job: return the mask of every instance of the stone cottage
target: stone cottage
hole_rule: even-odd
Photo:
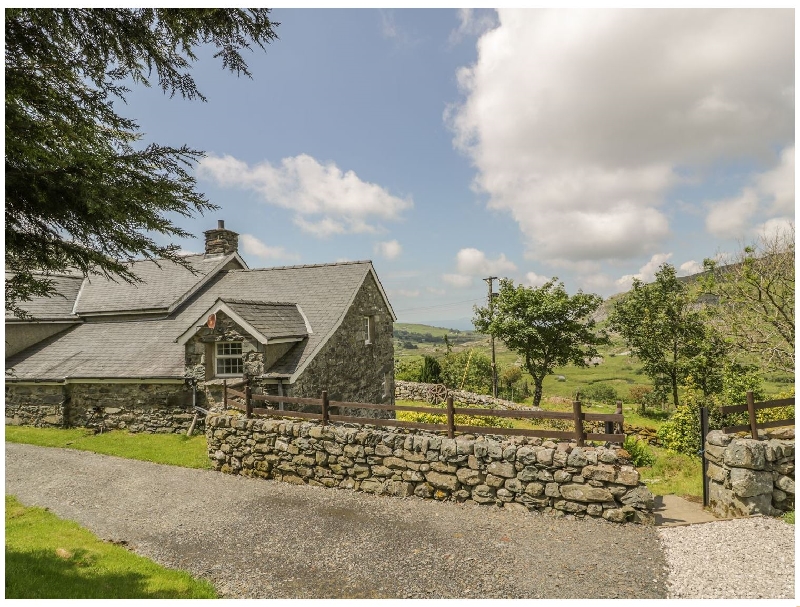
[[[218,228],[205,232],[205,254],[184,257],[195,272],[169,261],[134,261],[133,270],[143,281],[133,285],[99,276],[53,276],[60,297],[38,298],[23,304],[31,319],[6,318],[6,424],[60,425],[99,425],[108,428],[169,432],[187,427],[193,415],[192,404],[211,406],[220,398],[222,381],[250,378],[254,393],[317,398],[327,389],[330,399],[354,402],[393,403],[394,396],[392,328],[396,317],[371,262],[365,261],[255,269],[250,269],[238,252],[238,235],[219,222]]]

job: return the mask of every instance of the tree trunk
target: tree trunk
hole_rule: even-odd
[[[533,407],[539,407],[542,398],[543,390],[542,386],[543,382],[543,378],[533,376],[534,384],[535,387],[533,401]]]
[[[679,404],[678,393],[678,387],[677,374],[673,373],[671,376],[672,389],[673,395],[673,402],[675,410],[676,410]]]

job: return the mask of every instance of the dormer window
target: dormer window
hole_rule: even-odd
[[[216,375],[221,377],[228,376],[241,376],[243,373],[243,365],[242,342],[218,342],[216,345]]]

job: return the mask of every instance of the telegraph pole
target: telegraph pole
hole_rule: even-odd
[[[492,381],[492,391],[493,397],[497,398],[498,394],[497,377],[495,351],[494,335],[490,335],[491,347],[491,359]],[[497,277],[491,277],[483,279],[488,285],[488,302],[490,313],[490,319],[493,319],[493,281],[497,279]]]

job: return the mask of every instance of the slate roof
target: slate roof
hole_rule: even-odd
[[[73,306],[83,281],[83,275],[53,275],[45,277],[52,282],[54,287],[60,294],[52,297],[38,297],[26,302],[20,302],[20,307],[29,313],[36,320],[78,320],[77,316],[73,314]],[[21,321],[7,310],[5,314],[6,321]],[[14,274],[6,273],[6,281]]]
[[[170,334],[164,330],[164,321],[136,321],[132,322],[94,322],[83,323],[36,344],[6,360],[6,378],[49,380],[59,381],[65,378],[113,378],[126,377],[134,378],[179,377],[184,375],[183,352],[178,358]]]
[[[166,318],[120,322],[86,322],[23,351],[6,360],[7,377],[22,379],[61,379],[69,377],[117,378],[184,377],[184,347],[175,342],[194,322],[220,298],[241,302],[243,308],[260,301],[262,307],[252,311],[252,318],[258,318],[263,312],[265,322],[268,315],[263,306],[264,302],[291,302],[300,306],[313,331],[270,369],[271,373],[292,374],[323,344],[346,313],[356,293],[372,269],[371,261],[298,266],[261,269],[223,271]],[[286,326],[298,323],[291,315],[286,318]],[[13,375],[7,374],[10,367],[15,371]]]
[[[267,339],[273,339],[283,337],[297,337],[306,336],[309,332],[302,314],[295,303],[275,302],[262,302],[250,300],[237,300],[224,298],[220,301],[225,303],[236,313]]]
[[[173,262],[162,260],[157,261],[145,260],[133,262],[132,271],[142,279],[141,283],[130,284],[118,278],[116,282],[101,276],[87,278],[77,302],[76,312],[80,315],[89,315],[93,313],[119,313],[144,310],[165,311],[183,296],[189,292],[204,278],[233,259],[233,255],[225,256],[206,256],[201,254],[183,257],[196,270],[197,274]]]

